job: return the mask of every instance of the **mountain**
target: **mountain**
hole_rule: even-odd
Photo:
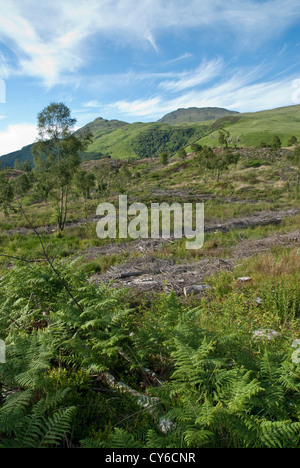
[[[218,129],[224,127],[229,131],[233,143],[239,146],[258,146],[263,141],[270,145],[275,134],[279,136],[284,147],[286,146],[290,137],[295,135],[300,142],[300,104],[276,109],[251,113],[240,113],[218,108],[198,108],[180,109],[165,116],[157,122],[147,123],[136,122],[131,124],[117,120],[106,120],[100,117],[78,130],[78,134],[89,128],[93,135],[93,140],[86,152],[81,155],[84,161],[109,157],[118,159],[139,158],[145,158],[157,156],[166,151],[170,154],[176,153],[181,146],[187,147],[192,143],[197,142],[211,146],[219,146],[218,135]],[[14,167],[14,162],[17,158],[21,163],[27,159],[32,160],[31,149],[32,145],[28,145],[20,150],[0,157],[1,167]]]
[[[238,115],[238,112],[228,110],[223,108],[210,107],[202,108],[192,107],[186,109],[182,108],[172,112],[166,115],[157,122],[159,122],[168,124],[172,125],[184,123],[191,123],[207,121],[214,120],[225,116],[232,115]]]
[[[93,136],[93,140],[96,141],[101,135],[108,134],[124,126],[129,125],[125,122],[120,121],[116,120],[107,120],[100,117],[92,122],[76,131],[75,133],[79,134],[85,130],[89,129]],[[24,147],[20,150],[4,155],[0,158],[1,168],[10,167],[14,167],[15,161],[17,160],[21,163],[27,160],[33,161],[33,159],[31,151],[33,144],[31,144]],[[99,158],[103,154],[98,150],[94,156]],[[91,150],[88,159],[92,159],[93,154]]]
[[[97,117],[93,122],[89,123],[80,129],[76,132],[74,132],[79,134],[84,131],[88,129],[93,134],[94,138],[97,138],[102,135],[110,133],[129,124],[123,121],[115,120],[107,120],[100,117]]]
[[[4,155],[0,158],[0,169],[2,169],[8,167],[14,167],[14,164],[17,159],[20,163],[22,163],[27,160],[33,161],[32,160],[32,158],[31,149],[33,145],[32,144],[24,147],[20,150]]]

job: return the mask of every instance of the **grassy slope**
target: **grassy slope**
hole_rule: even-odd
[[[93,142],[89,147],[87,151],[89,153],[94,153],[101,152],[104,154],[108,154],[113,158],[119,159],[136,158],[137,156],[132,147],[132,140],[138,136],[142,132],[152,129],[169,129],[170,125],[159,123],[142,123],[138,122],[136,123],[132,123],[117,129],[113,132],[104,134],[100,132],[95,134],[95,138]],[[184,123],[174,126],[177,128],[184,128],[186,127],[195,129],[199,131],[203,131],[203,128],[207,126],[209,131],[209,122],[202,122],[198,124],[194,123],[190,124]]]
[[[122,188],[123,192],[128,194],[129,200],[138,200],[146,203],[157,201],[172,201],[185,202],[197,200],[202,201],[201,195],[210,194],[214,196],[206,203],[206,214],[209,219],[224,219],[228,217],[244,216],[260,210],[282,208],[300,204],[297,200],[295,171],[284,157],[271,158],[266,150],[241,150],[242,156],[237,166],[230,166],[230,170],[221,175],[221,179],[217,181],[214,172],[205,173],[203,169],[197,165],[191,156],[183,161],[173,157],[167,166],[162,166],[158,158],[154,159],[124,162],[130,174],[129,179]],[[55,210],[52,201],[35,203],[29,194],[24,201],[24,205],[29,212],[32,222],[37,226],[55,223]],[[98,194],[94,190],[91,200],[88,200],[88,212],[91,216],[95,215],[97,205],[102,201],[115,201],[121,188],[113,184],[109,193]],[[0,210],[0,229],[4,230],[24,226],[24,220],[16,213],[11,212],[8,217]],[[68,218],[73,221],[85,217],[84,205],[81,198],[76,198],[72,193]],[[110,165],[114,162],[107,159],[92,161],[82,164],[85,170],[96,171],[96,175],[108,174]],[[261,167],[253,168],[246,167],[250,157],[248,153],[251,153],[251,157],[263,161]],[[229,203],[226,199],[232,197],[241,199],[241,203]],[[171,194],[154,195],[161,190],[171,190]]]
[[[241,138],[237,145],[246,147],[253,146],[258,146],[263,141],[270,145],[274,134],[278,135],[281,139],[283,146],[286,146],[290,137],[294,135],[300,140],[300,105],[253,113],[241,114],[241,118],[235,123],[225,125],[234,139]],[[146,124],[140,123],[132,123],[105,134],[101,131],[95,133],[95,139],[88,149],[89,153],[96,153],[100,151],[104,153],[108,153],[114,158],[122,159],[136,156],[131,146],[131,142],[140,132],[158,125],[151,123]],[[202,144],[206,144],[210,146],[219,146],[218,137],[218,132],[216,131],[198,141]],[[203,127],[204,122],[189,124],[185,123],[177,124],[176,127],[190,126],[194,128],[198,128]],[[211,125],[211,121],[206,121],[207,126]]]
[[[257,146],[263,141],[270,145],[274,134],[278,135],[281,139],[283,146],[286,146],[290,137],[294,135],[300,140],[300,105],[299,105],[252,113],[242,114],[241,119],[237,122],[231,125],[225,125],[225,128],[229,131],[231,136],[235,138],[240,137],[239,146]],[[218,146],[218,132],[216,131],[199,141],[200,143],[212,146]]]
[[[154,124],[134,123],[122,127],[115,130],[110,133],[106,133],[104,134],[101,130],[96,132],[94,135],[94,141],[89,147],[87,151],[91,153],[96,153],[100,151],[106,154],[110,154],[111,157],[121,159],[131,157],[136,157],[136,156],[131,147],[131,140],[137,136],[139,132],[151,127]]]
[[[238,146],[257,146],[263,141],[270,145],[274,134],[278,135],[281,139],[284,146],[287,145],[288,139],[294,135],[300,140],[300,105],[253,113],[241,114],[241,118],[237,122],[230,124],[225,124],[231,135],[235,139],[239,136]],[[89,147],[85,155],[85,159],[95,159],[97,154],[109,155],[113,158],[121,159],[136,158],[131,142],[141,132],[154,127],[166,128],[169,125],[161,123],[143,123],[139,122],[131,124],[115,120],[109,121],[99,118],[82,128],[90,127],[94,137],[94,141]],[[2,163],[2,167],[8,166],[13,167],[15,158],[22,162],[30,157],[30,145],[17,152],[7,155],[0,159]],[[212,146],[219,146],[218,137],[218,132],[216,131],[198,141],[202,144]],[[209,128],[210,125],[216,125],[216,121],[210,121],[195,123],[185,123],[177,124],[176,127],[184,127],[189,126],[200,130],[205,125]]]

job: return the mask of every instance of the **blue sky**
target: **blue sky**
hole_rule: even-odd
[[[63,102],[69,106],[80,127],[100,116],[107,119],[116,119],[128,121],[154,121],[171,111],[184,107],[222,107],[243,112],[250,112],[300,103],[300,0],[64,0],[44,2],[34,0],[0,0],[0,155],[19,149],[36,139],[36,115],[52,101]]]

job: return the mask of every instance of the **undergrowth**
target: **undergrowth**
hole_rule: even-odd
[[[208,447],[299,448],[300,420],[300,365],[295,358],[294,340],[299,338],[300,303],[299,274],[292,269],[296,261],[293,253],[282,252],[272,256],[274,268],[267,276],[257,264],[263,259],[251,260],[243,268],[254,276],[244,285],[237,281],[239,272],[229,273],[223,272],[210,279],[211,288],[200,302],[192,298],[187,302],[179,300],[174,293],[157,295],[152,302],[130,298],[126,290],[115,290],[105,285],[97,286],[86,281],[88,272],[82,264],[74,262],[56,266],[73,293],[80,308],[69,296],[59,280],[45,264],[16,264],[0,278],[0,338],[6,343],[6,364],[0,364],[0,443],[2,447],[20,447],[33,448],[48,447],[187,448]],[[256,335],[258,330],[271,330],[278,332],[270,339]],[[291,266],[279,275],[275,265],[280,261]]]

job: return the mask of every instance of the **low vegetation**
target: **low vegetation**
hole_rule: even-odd
[[[14,168],[0,171],[0,339],[6,344],[6,363],[0,364],[0,447],[14,448],[299,448],[300,422],[300,349],[299,148],[294,138],[292,147],[284,148],[286,135],[273,131],[270,142],[266,131],[252,148],[236,144],[234,125],[244,125],[244,116],[234,116],[235,123],[227,127],[224,117],[216,129],[217,145],[209,144],[210,137],[189,146],[190,129],[179,126],[167,150],[161,143],[165,138],[160,127],[138,124],[153,142],[151,152],[142,151],[143,159],[124,159],[104,158],[80,162],[78,156],[90,135],[83,132],[72,139],[70,133],[37,147],[40,164],[20,163]],[[143,243],[129,239],[102,240],[96,236],[96,207],[102,201],[117,202],[121,193],[127,193],[129,202],[138,201],[150,206],[154,202],[204,203],[206,232],[204,247],[197,251],[185,250],[184,239]],[[147,268],[152,260],[167,265],[164,279],[147,294],[135,287],[128,288],[117,275],[127,264]],[[183,286],[171,288],[176,267],[182,280],[197,267],[201,267],[191,284],[206,286],[201,293],[183,293]],[[111,138],[114,132],[126,134],[127,123],[118,123],[118,129],[107,122],[103,138]]]

